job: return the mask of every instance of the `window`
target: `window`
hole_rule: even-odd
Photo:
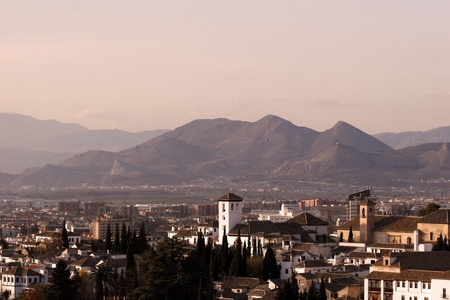
[[[430,232],[430,241],[432,241],[434,237],[434,236],[433,232]]]
[[[231,210],[234,210],[234,205],[235,204],[231,203]]]
[[[405,300],[405,296],[403,295],[401,295],[401,300]]]
[[[286,268],[285,270],[285,274],[288,274],[289,273],[289,269]]]
[[[443,288],[442,294],[442,298],[447,298],[446,289],[447,288]]]
[[[223,203],[222,207],[222,211],[225,212],[225,203]]]

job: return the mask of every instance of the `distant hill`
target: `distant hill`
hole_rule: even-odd
[[[390,146],[395,149],[400,149],[415,146],[422,144],[431,143],[435,143],[450,142],[450,126],[446,126],[425,131],[412,131],[396,133],[383,133],[372,135],[376,138]]]
[[[28,168],[60,163],[78,153],[82,153],[91,150],[120,151],[142,143],[162,134],[169,130],[157,130],[134,133],[118,130],[90,130],[77,124],[67,124],[52,120],[41,121],[31,117],[18,114],[10,114],[0,113],[0,165],[0,172],[17,174]]]
[[[0,182],[5,186],[19,187],[24,186],[54,187],[90,185],[116,185],[117,183],[129,185],[172,183],[202,178],[211,178],[221,176],[243,180],[255,178],[266,180],[304,180],[386,186],[390,186],[393,182],[446,177],[450,176],[450,157],[447,143],[427,144],[396,150],[370,135],[347,123],[341,121],[331,128],[323,132],[297,126],[288,121],[273,115],[269,115],[255,122],[233,121],[226,119],[196,120],[140,144],[118,152],[94,150],[75,155],[59,164],[48,164],[43,167],[28,169],[16,176],[0,176]]]

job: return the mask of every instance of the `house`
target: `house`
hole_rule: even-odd
[[[257,299],[276,299],[276,292],[272,291],[268,288],[268,283],[258,278],[244,277],[231,277],[225,277],[217,293],[217,299],[229,299],[233,300],[238,299],[252,300]]]
[[[370,273],[364,280],[364,300],[375,299],[381,300],[396,299],[419,299],[423,300],[448,299],[450,290],[450,252],[444,251],[437,251],[432,254],[425,252],[410,252],[390,253],[383,255],[382,259],[371,266]]]
[[[293,267],[293,271],[296,273],[308,273],[308,272],[313,274],[319,272],[327,272],[331,271],[332,267],[332,265],[322,260],[306,260],[297,264]]]
[[[440,209],[424,217],[375,215],[375,210],[376,202],[374,197],[362,197],[359,201],[359,215],[337,227],[337,235],[343,237],[344,241],[351,239],[355,242],[360,243],[365,243],[372,252],[379,252],[384,253],[406,251],[418,251],[423,245],[436,242],[439,235],[445,236],[449,236],[450,230],[450,209]]]
[[[35,271],[29,267],[17,266],[5,271],[1,275],[1,292],[9,291],[11,299],[19,297],[23,290],[27,289],[31,285],[44,282],[45,276]]]

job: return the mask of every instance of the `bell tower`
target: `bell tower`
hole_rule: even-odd
[[[227,234],[231,230],[238,224],[242,223],[242,204],[243,198],[240,197],[232,193],[228,193],[218,199],[218,206],[219,239],[219,243],[222,243],[224,233]]]
[[[372,234],[371,230],[373,229],[374,225],[375,207],[376,203],[374,199],[369,198],[365,198],[359,202],[359,210],[360,232],[360,242],[368,244],[372,243]]]

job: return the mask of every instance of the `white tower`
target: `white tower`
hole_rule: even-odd
[[[226,235],[231,230],[238,224],[242,222],[242,198],[232,193],[228,193],[218,199],[218,205],[219,229],[219,243],[223,243],[222,242],[224,231]]]

